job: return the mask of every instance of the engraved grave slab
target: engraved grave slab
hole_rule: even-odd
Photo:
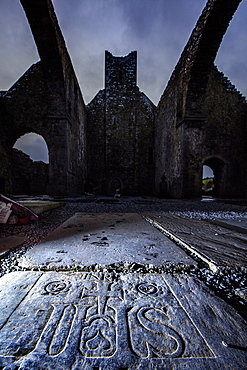
[[[132,213],[109,213],[95,214],[77,213],[61,225],[44,239],[43,241],[27,252],[23,258],[22,266],[27,268],[40,267],[44,266],[48,268],[67,266],[74,268],[75,265],[83,266],[87,266],[100,263],[103,266],[120,262],[150,264],[162,266],[166,265],[183,263],[188,266],[198,264],[180,248],[168,238],[159,231],[150,225],[141,215]]]
[[[5,253],[11,249],[16,247],[20,245],[25,241],[25,237],[17,236],[7,236],[9,237],[0,238],[0,256],[5,254]]]
[[[237,231],[228,229],[219,225],[203,220],[198,220],[187,217],[182,217],[170,214],[161,215],[153,214],[146,215],[155,223],[156,222],[166,232],[168,232],[177,237],[184,242],[193,247],[194,250],[204,257],[218,266],[227,266],[240,267],[246,270],[247,268],[247,237],[246,233],[242,233]],[[232,221],[228,221],[228,224],[237,223]]]
[[[109,273],[57,273],[17,272],[5,276],[0,282],[0,303],[4,297],[5,309],[1,311],[0,344],[0,369],[48,370],[57,369],[69,369],[73,370],[84,369],[179,369],[183,368],[204,369],[244,369],[246,365],[246,352],[224,347],[222,341],[231,341],[243,348],[247,334],[245,322],[226,304],[214,296],[198,281],[190,277],[150,274],[113,275]],[[24,284],[17,283],[17,276]]]

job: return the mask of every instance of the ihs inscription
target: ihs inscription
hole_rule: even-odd
[[[38,281],[8,319],[0,331],[1,339],[0,357],[9,358],[20,356],[27,358],[36,357],[48,361],[64,361],[67,357],[74,358],[73,362],[89,359],[120,359],[122,353],[127,353],[130,357],[142,359],[156,359],[196,357],[209,357],[213,355],[207,344],[161,276],[151,276],[127,275],[111,279],[109,275],[83,273],[71,274],[45,273]]]

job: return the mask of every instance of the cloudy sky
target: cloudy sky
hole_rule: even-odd
[[[138,50],[138,86],[153,102],[157,104],[186,43],[206,3],[206,0],[53,0],[54,7],[82,90],[85,102],[88,103],[104,85],[104,53],[107,49],[114,55],[126,55],[133,50]],[[6,90],[28,69],[31,64],[39,60],[35,44],[19,0],[0,0],[0,90]],[[217,56],[216,63],[218,67],[231,81],[243,95],[247,96],[247,29],[246,25],[247,13],[247,0],[243,0],[232,21]]]

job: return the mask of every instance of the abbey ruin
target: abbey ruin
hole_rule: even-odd
[[[209,0],[206,5],[177,64],[157,107],[139,89],[136,82],[137,64],[137,52],[133,51],[125,57],[115,57],[109,51],[105,51],[105,86],[87,106],[84,102],[82,95],[51,0],[20,0],[29,22],[41,60],[29,68],[9,90],[0,92],[0,192],[6,194],[44,194],[57,195],[80,194],[91,191],[100,194],[113,194],[117,191],[126,195],[156,195],[173,198],[200,197],[203,165],[207,165],[214,171],[215,197],[247,197],[247,160],[246,142],[247,136],[247,107],[246,100],[214,64],[215,57],[232,18],[242,0]],[[12,148],[18,138],[28,132],[40,134],[46,141],[49,152],[49,165],[31,161],[29,157]]]

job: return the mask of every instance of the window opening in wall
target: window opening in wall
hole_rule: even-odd
[[[120,196],[121,193],[122,195],[123,185],[121,179],[117,178],[113,178],[109,183],[108,188],[108,193],[111,195]]]
[[[45,163],[49,163],[49,154],[47,145],[43,137],[42,136],[35,133],[27,133],[19,138],[14,145],[13,148],[17,149],[21,151],[30,156],[30,158],[34,161],[41,161]]]
[[[204,165],[203,168],[202,189],[202,195],[212,195],[214,190],[214,173],[210,166]]]

